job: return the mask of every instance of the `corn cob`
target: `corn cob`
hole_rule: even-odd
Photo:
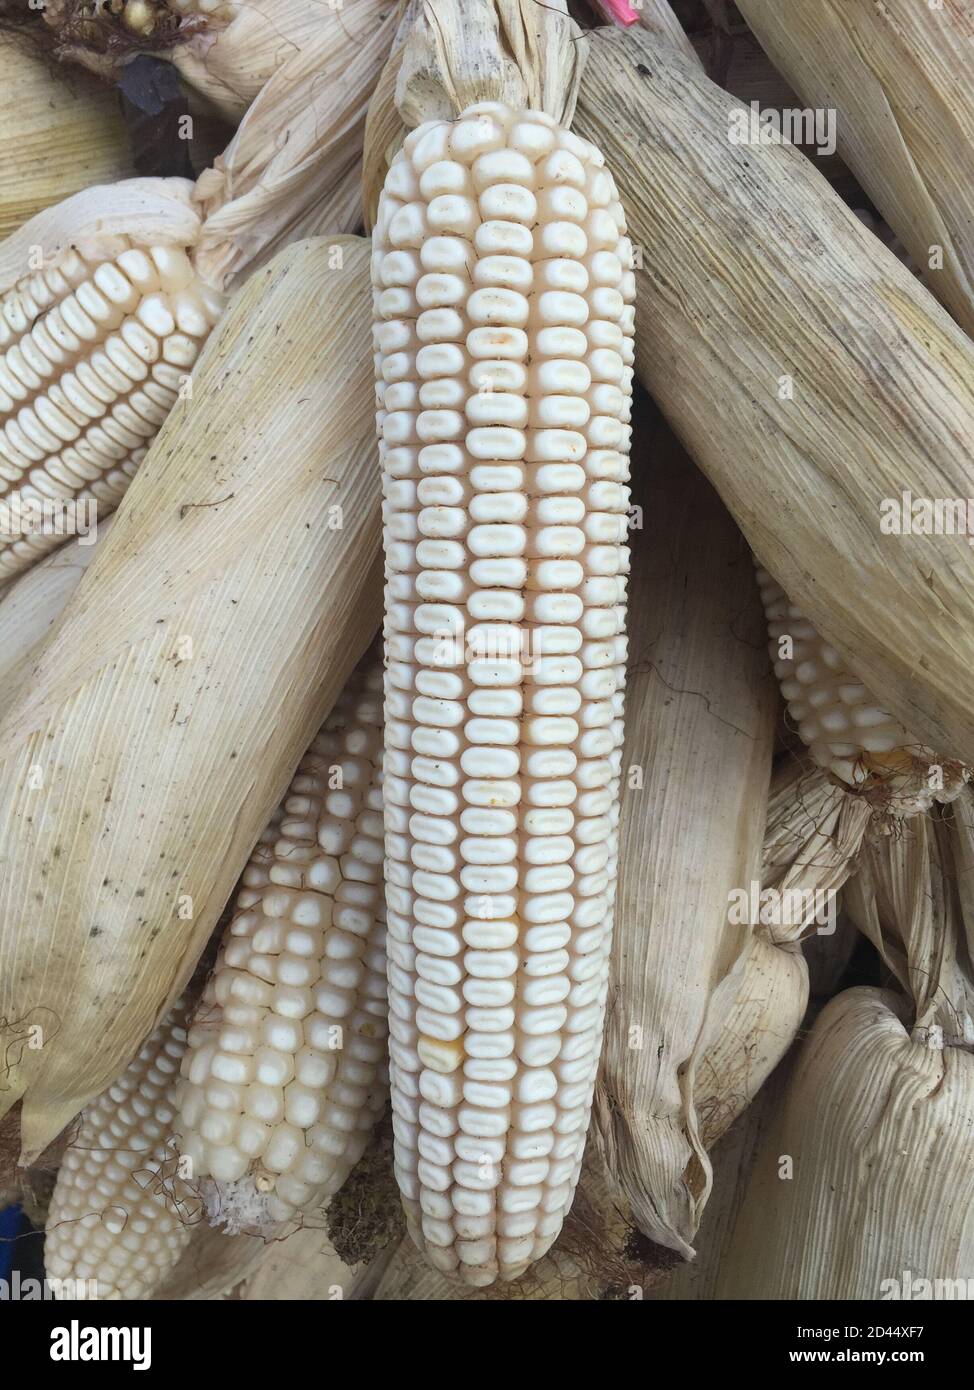
[[[411,1233],[437,1267],[475,1285],[515,1277],[552,1244],[570,1204],[582,1156],[600,1042],[611,926],[622,709],[633,276],[622,208],[600,154],[541,113],[482,102],[454,123],[432,122],[412,132],[391,168],[380,204],[373,251],[378,418],[384,474],[387,574],[385,799],[391,1065],[397,1170]]]
[[[901,816],[928,811],[935,801],[950,802],[961,792],[971,772],[955,760],[938,759],[933,751],[920,745],[849,670],[841,657],[790,602],[782,589],[765,570],[758,568],[758,581],[768,621],[770,653],[788,710],[815,762],[842,784],[882,810]]]
[[[28,224],[4,246],[3,266],[26,263],[33,236],[43,249],[56,234],[62,245],[40,268],[19,276],[0,297],[0,545],[0,578],[18,573],[62,540],[61,509],[72,506],[107,514],[117,505],[146,452],[146,447],[185,387],[203,342],[222,311],[225,298],[197,275],[184,237],[198,235],[199,223],[189,206],[189,185],[180,180],[138,180],[109,189],[88,190]],[[106,202],[115,213],[119,231],[100,234],[90,224],[106,214]],[[144,234],[137,228],[148,207],[163,235],[153,241],[153,223],[146,218]],[[165,217],[170,206],[175,227],[167,236]]]
[[[46,1232],[45,1257],[47,1276],[62,1280],[95,1280],[97,1298],[136,1299],[147,1297],[175,1267],[202,1212],[190,1186],[184,1181],[171,1132],[180,1061],[186,1046],[186,999],[179,1000],[119,1078],[82,1112],[78,1133],[66,1149],[51,1202]]]
[[[380,773],[382,671],[373,665],[363,680],[352,681],[302,761],[283,804],[252,856],[219,956],[190,1029],[177,1122],[181,1152],[190,1159],[212,1219],[267,1231],[337,1190],[361,1154],[386,1097],[384,1071],[385,1001],[384,913],[379,882],[382,851]]]
[[[130,248],[99,261],[69,252],[54,269],[29,273],[4,295],[0,308],[0,409],[5,413],[0,442],[0,473],[5,485],[2,496],[12,503],[15,492],[26,506],[90,498],[109,510],[115,508],[146,452],[147,445],[175,401],[222,306],[222,299],[197,280],[187,254],[177,247]],[[16,574],[57,542],[49,535],[34,533],[19,539],[0,539],[0,575]]]

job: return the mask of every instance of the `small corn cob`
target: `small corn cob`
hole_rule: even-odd
[[[171,1135],[180,1060],[186,1045],[186,1002],[183,998],[171,1010],[118,1080],[82,1112],[79,1132],[65,1151],[50,1207],[45,1240],[46,1272],[51,1279],[96,1281],[98,1298],[133,1299],[148,1297],[176,1265],[201,1214],[200,1205],[179,1171],[179,1159]]]
[[[25,274],[0,298],[0,504],[5,504],[10,521],[0,536],[0,578],[19,572],[62,540],[52,529],[20,529],[16,511],[92,499],[103,515],[115,508],[174,402],[223,306],[225,297],[201,282],[185,250],[174,245],[141,246],[128,236],[106,240],[104,253],[90,247],[84,255],[70,246],[49,268]]]
[[[540,113],[484,102],[453,123],[432,122],[411,133],[390,169],[380,203],[373,252],[378,418],[385,496],[387,678],[384,792],[392,1090],[397,1172],[411,1234],[436,1267],[476,1286],[515,1277],[552,1245],[571,1203],[582,1157],[601,1039],[613,904],[624,675],[628,457],[634,280],[622,206],[599,151]]]
[[[783,589],[760,567],[756,574],[768,622],[770,653],[788,710],[815,762],[850,790],[864,795],[879,808],[901,816],[928,811],[935,801],[949,802],[959,794],[971,774],[957,760],[938,759],[934,752],[913,739],[906,729],[878,703],[864,685],[848,670],[840,656],[790,602]],[[780,642],[790,637],[793,653],[783,658]]]
[[[381,669],[374,664],[347,689],[301,763],[282,806],[264,834],[246,870],[234,917],[190,1030],[177,1123],[181,1150],[189,1159],[213,1220],[266,1233],[317,1199],[336,1192],[363,1151],[385,1100],[385,929],[381,884]]]

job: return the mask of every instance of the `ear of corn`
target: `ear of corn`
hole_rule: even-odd
[[[144,1299],[173,1270],[188,1243],[193,1225],[202,1219],[201,1205],[184,1178],[171,1132],[180,1061],[186,1045],[186,1000],[179,1000],[118,1079],[83,1111],[78,1129],[65,1151],[49,1211],[45,1243],[46,1276],[59,1280],[94,1281],[93,1296],[103,1299]],[[79,1296],[69,1287],[68,1297]]]
[[[62,541],[67,525],[80,528],[95,514],[113,511],[145,455],[146,448],[187,383],[201,346],[223,308],[224,298],[200,280],[189,255],[201,227],[189,200],[190,185],[181,180],[135,180],[108,188],[88,189],[36,218],[4,243],[0,255],[0,490],[0,576],[14,575]]]
[[[917,742],[850,671],[840,656],[789,601],[786,594],[767,572],[758,568],[758,580],[768,621],[769,649],[790,715],[816,763],[840,782],[879,809],[900,816],[928,811],[935,801],[948,802],[957,797],[970,777],[970,771],[955,760],[941,758]]]
[[[905,1278],[967,1281],[974,1261],[970,1213],[974,1199],[974,1168],[970,1161],[970,1137],[974,1116],[974,1058],[963,1048],[937,1046],[930,1038],[912,1039],[902,1020],[910,1010],[896,997],[873,988],[848,989],[825,1007],[800,1053],[777,1119],[758,1147],[745,1197],[714,1288],[717,1299],[880,1299],[898,1296],[891,1290]]]
[[[0,197],[0,240],[45,208],[49,207],[85,187],[126,178],[134,173],[126,125],[113,95],[83,73],[65,74],[63,79],[51,71],[51,64],[25,44],[0,34],[0,128],[4,133],[4,182]]]
[[[750,930],[746,922],[728,920],[731,895],[758,881],[774,722],[774,691],[760,647],[761,614],[754,579],[740,535],[713,492],[666,431],[657,431],[650,448],[651,470],[638,497],[646,524],[646,542],[636,550],[630,619],[631,656],[626,687],[627,737],[622,762],[626,788],[622,804],[619,857],[620,873],[605,1049],[596,1097],[596,1118],[608,1160],[641,1232],[687,1257],[707,1194],[707,1163],[695,1101],[695,1072],[705,1051],[704,1028],[711,993],[741,953]]]
[[[432,122],[412,133],[390,171],[380,204],[373,261],[378,412],[384,478],[387,581],[385,783],[391,1075],[399,1178],[411,1232],[437,1267],[475,1285],[517,1276],[552,1244],[571,1202],[582,1154],[599,1047],[612,907],[622,701],[632,294],[623,213],[600,155],[540,113],[485,102],[452,125]]]
[[[201,1186],[209,1217],[233,1229],[240,1225],[267,1233],[338,1189],[362,1152],[387,1095],[384,1072],[385,1002],[384,910],[381,900],[382,818],[380,784],[381,670],[372,665],[360,680],[353,680],[302,760],[281,809],[266,830],[245,871],[237,908],[191,1027],[177,1124],[180,1146]]]
[[[974,553],[966,535],[883,534],[886,504],[908,489],[915,498],[966,498],[974,492],[968,440],[974,437],[974,348],[949,317],[787,143],[734,144],[729,132],[746,110],[644,31],[605,31],[592,44],[576,115],[578,131],[601,145],[619,181],[633,236],[646,259],[636,308],[646,329],[637,335],[637,370],[692,454],[720,491],[759,559],[848,666],[921,744],[974,763],[974,712],[966,694],[974,661]],[[903,400],[909,400],[909,430],[903,430]]]
[[[967,6],[948,4],[915,4],[910,0],[887,0],[880,6],[868,0],[827,0],[818,6],[782,5],[775,0],[744,0],[739,7],[768,53],[810,108],[835,110],[837,142],[846,163],[921,267],[926,282],[969,334],[974,333],[974,198],[968,174],[974,154],[974,100],[968,65],[973,32]],[[942,253],[940,266],[934,269],[937,250]]]
[[[367,245],[350,238],[292,247],[237,294],[199,368],[195,400],[180,403],[166,421],[92,565],[44,645],[29,686],[5,712],[0,731],[0,836],[8,849],[2,889],[0,1016],[43,1022],[44,1047],[24,1054],[10,1072],[0,1109],[21,1097],[24,1155],[35,1153],[105,1086],[183,985],[302,754],[379,622],[378,490],[369,407]],[[31,945],[35,933],[49,945],[41,958]],[[281,449],[280,430],[286,420],[289,447]]]

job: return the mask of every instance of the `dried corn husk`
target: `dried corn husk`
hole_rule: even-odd
[[[6,35],[0,35],[0,124],[5,140],[4,177],[0,206],[0,239],[6,236],[43,209],[92,184],[120,180],[134,174],[126,125],[113,95],[83,73],[59,75],[42,56]]]
[[[242,289],[203,356],[194,400],[180,402],[169,417],[125,501],[113,529],[44,646],[29,685],[0,723],[0,831],[8,859],[0,895],[1,1017],[44,1024],[44,1046],[17,1059],[0,1103],[3,1113],[21,1095],[24,1158],[36,1153],[114,1075],[185,984],[249,854],[303,751],[378,625],[378,478],[372,462],[371,362],[367,328],[367,242],[341,238],[291,247]]]
[[[107,534],[112,523],[110,518],[99,527],[99,535],[75,539],[9,584],[0,596],[0,714],[10,706],[18,684],[26,676],[37,656],[37,648],[63,610],[97,551],[99,539]]]
[[[801,103],[796,94],[778,71],[752,34],[745,31],[727,35],[713,31],[707,35],[694,35],[691,43],[709,78],[746,104],[757,102],[762,112],[769,110],[779,112],[799,108]],[[828,154],[812,146],[798,146],[819,171],[832,182],[849,178],[849,172],[838,153]]]
[[[869,806],[830,780],[825,771],[787,756],[776,766],[769,796],[767,830],[764,845],[762,887],[775,889],[782,896],[790,892],[836,893],[851,873],[873,815]],[[769,931],[774,941],[795,940],[804,935],[804,920],[797,931],[772,923]]]
[[[970,335],[974,332],[974,96],[970,77],[970,56],[974,35],[974,20],[967,6],[951,4],[918,4],[911,0],[824,0],[820,4],[783,6],[776,0],[742,0],[740,8],[763,46],[809,107],[835,109],[838,144],[845,161],[917,262],[927,284]],[[935,269],[931,263],[937,248],[942,255]]]
[[[968,1279],[974,1266],[974,1167],[970,1160],[970,1138],[974,1117],[974,1059],[965,1049],[935,1046],[930,1035],[914,1041],[902,1021],[909,1008],[892,994],[861,987],[841,994],[824,1008],[800,1053],[779,1116],[759,1146],[746,1196],[716,1282],[717,1299],[854,1299],[909,1298],[908,1280],[929,1279]]]
[[[64,61],[77,62],[107,78],[116,78],[122,66],[139,52],[153,52],[170,60],[188,84],[229,121],[236,124],[265,85],[284,64],[319,42],[323,35],[339,63],[348,63],[395,6],[392,0],[342,0],[341,4],[318,3],[314,0],[260,0],[259,4],[228,0],[224,3],[200,3],[196,0],[129,0],[123,5],[99,6],[96,14],[84,0],[46,0],[43,17],[56,38],[56,55]]]
[[[532,0],[438,0],[437,5],[412,0],[398,35],[404,44],[396,88],[396,106],[408,128],[432,119],[452,120],[469,106],[483,100],[500,101],[513,106],[545,111],[565,127],[571,124],[588,43],[567,13],[566,0],[540,6]]]
[[[360,178],[367,106],[391,46],[396,26],[395,15],[388,7],[352,5],[349,10],[350,29],[338,43],[336,25],[342,26],[344,13],[312,6],[318,22],[290,58],[275,71],[252,104],[228,148],[198,180],[195,195],[206,219],[196,261],[204,277],[218,283],[261,264],[283,244],[298,237],[356,230],[362,222]]]
[[[760,644],[761,619],[753,577],[740,535],[709,487],[668,435],[660,435],[652,448],[653,468],[641,502],[650,530],[646,544],[634,546],[622,804],[615,930],[603,1059],[594,1112],[608,1163],[643,1233],[687,1257],[709,1184],[709,1170],[693,1098],[694,1076],[710,994],[744,947],[749,928],[728,922],[730,895],[759,877],[774,716],[774,694]]]
[[[717,1142],[710,1154],[713,1171],[713,1183],[709,1201],[702,1217],[696,1239],[697,1255],[692,1262],[682,1262],[646,1294],[651,1301],[712,1301],[724,1254],[746,1192],[754,1157],[784,1099],[795,1053],[790,1053],[781,1063],[756,1098]]]
[[[337,1301],[356,1297],[357,1284],[361,1281],[363,1270],[361,1266],[349,1267],[339,1257],[324,1230],[312,1225],[289,1232],[284,1238],[270,1243],[256,1270],[249,1274],[239,1294],[240,1298],[250,1301],[298,1300],[303,1301]]]
[[[150,1296],[153,1301],[210,1301],[224,1298],[259,1268],[267,1257],[271,1247],[261,1238],[242,1233],[232,1236],[201,1221],[193,1226],[187,1245],[178,1263],[164,1283]]]
[[[392,38],[394,19],[391,15],[350,53],[333,42],[332,25],[323,21],[307,44],[269,78],[224,154],[192,185],[182,180],[137,180],[86,190],[36,218],[0,246],[0,291],[7,291],[21,277],[40,268],[52,275],[73,247],[97,262],[113,258],[125,247],[149,249],[161,244],[178,247],[190,257],[184,294],[197,306],[189,335],[205,334],[224,308],[225,295],[287,242],[311,234],[352,230],[361,223],[359,168],[367,101]],[[119,438],[116,432],[94,459],[60,458],[50,451],[68,436],[47,437],[38,452],[24,451],[38,465],[5,490],[4,502],[64,495],[109,514],[122,495],[143,454],[143,444],[165,407],[153,398],[149,420],[124,421],[131,427],[125,448],[112,452]],[[40,554],[56,546],[61,537],[34,529],[28,537],[18,534],[2,548],[2,565],[8,574],[29,566]],[[77,354],[92,357],[99,341]],[[175,358],[183,368],[191,359],[183,353]],[[76,366],[70,353],[63,371]],[[92,483],[94,465],[102,476]]]
[[[923,743],[965,762],[974,761],[974,714],[966,693],[974,655],[974,554],[964,535],[883,535],[880,504],[907,489],[917,498],[969,497],[974,485],[968,440],[974,436],[974,347],[894,256],[883,248],[793,147],[783,143],[736,145],[730,141],[731,120],[745,109],[645,31],[605,31],[593,41],[575,119],[578,132],[600,145],[613,172],[647,271],[639,277],[636,368],[690,451],[719,490],[764,565],[853,671]]]
[[[808,773],[790,758],[775,769],[768,800],[758,917],[743,952],[712,994],[693,1078],[693,1100],[699,1119],[704,1146],[710,1148],[750,1103],[793,1042],[805,1014],[809,993],[809,974],[800,943],[833,941],[839,925],[837,893],[855,867],[871,814],[864,804],[830,783],[819,770]]]
[[[672,44],[685,57],[702,66],[699,54],[667,0],[643,0],[638,9],[639,24],[655,36]]]
[[[694,1067],[692,1101],[697,1116],[701,1143],[709,1150],[748,1107],[794,1041],[805,1014],[809,993],[808,969],[799,946],[791,942],[780,947],[754,931],[733,968],[717,986],[710,1001],[705,1028]]]
[[[408,131],[398,111],[395,100],[395,94],[402,57],[401,45],[393,50],[383,67],[369,103],[365,126],[362,177],[362,191],[366,231],[370,232],[376,220],[380,195],[390,166]]]
[[[916,816],[901,833],[874,840],[865,847],[858,872],[846,887],[845,903],[852,920],[872,942],[913,1003],[915,1030],[936,1030],[944,1044],[974,1046],[974,987],[965,917],[956,887],[962,877],[952,851],[956,835],[945,821]],[[970,816],[971,793],[966,791],[958,811],[958,821]]]

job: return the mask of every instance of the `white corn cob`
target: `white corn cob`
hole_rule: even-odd
[[[768,622],[770,654],[790,715],[816,763],[851,790],[863,793],[881,808],[897,815],[910,815],[929,810],[934,801],[949,802],[959,794],[969,777],[968,770],[955,760],[938,759],[933,751],[918,743],[847,668],[838,652],[830,646],[789,600],[784,591],[766,571],[758,567],[757,578]],[[791,638],[791,656],[782,656],[782,638]]]
[[[552,1245],[571,1202],[582,1156],[601,1039],[613,897],[625,655],[624,619],[634,276],[623,211],[600,153],[541,113],[484,102],[453,123],[432,122],[413,131],[389,171],[372,243],[378,418],[385,497],[387,678],[384,792],[392,1091],[398,1176],[411,1233],[436,1267],[476,1286],[515,1277]]]
[[[283,803],[250,860],[232,920],[190,1030],[177,1127],[182,1153],[189,1158],[212,1220],[265,1233],[340,1187],[362,1152],[386,1100],[385,1053],[386,1022],[381,799],[381,668],[372,661],[365,676],[353,679],[302,761]]]
[[[117,505],[149,444],[170,409],[224,303],[224,296],[202,284],[184,250],[171,246],[139,247],[131,237],[114,237],[105,255],[68,249],[51,267],[26,274],[0,298],[0,504],[9,512],[10,524],[0,532],[0,579],[24,569],[63,538],[49,529],[21,533],[15,521],[18,503],[37,506],[92,498],[104,516]]]
[[[149,1296],[175,1266],[201,1216],[199,1202],[181,1176],[171,1130],[180,1060],[186,1045],[186,1002],[179,1000],[120,1077],[82,1113],[79,1131],[66,1149],[58,1175],[46,1225],[45,1260],[48,1278],[97,1281],[97,1298],[136,1299]]]

